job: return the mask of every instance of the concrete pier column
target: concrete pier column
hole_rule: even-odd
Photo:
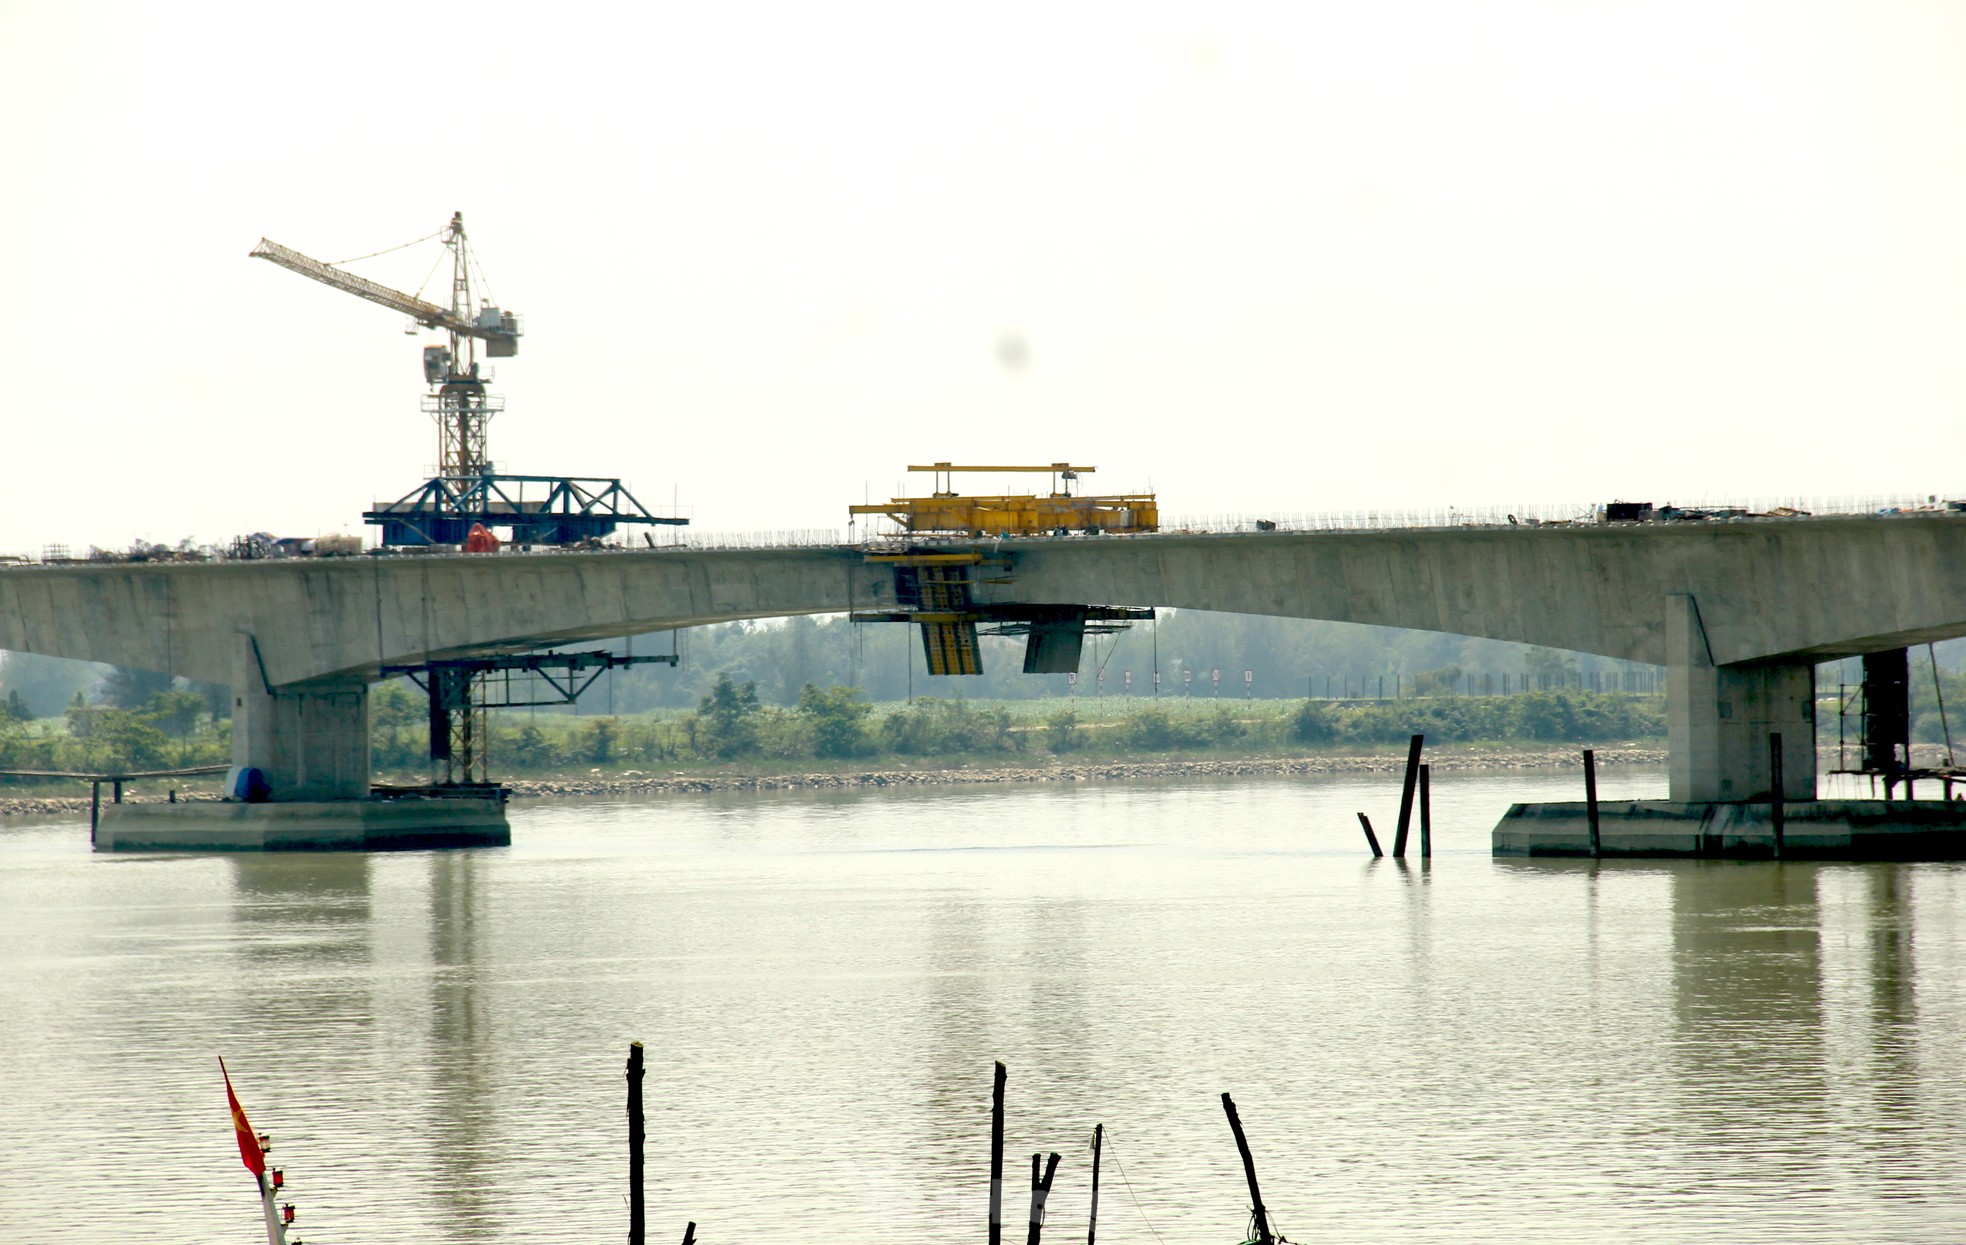
[[[1678,803],[1767,800],[1771,793],[1768,736],[1775,731],[1782,735],[1784,800],[1792,801],[1815,799],[1814,664],[1773,662],[1718,666],[1713,660],[1697,602],[1691,595],[1673,594],[1667,602],[1669,799]]]
[[[258,768],[266,778],[273,801],[321,801],[366,798],[370,785],[368,687],[358,679],[313,682],[268,688],[252,636],[238,636],[234,662],[232,742],[233,764]]]

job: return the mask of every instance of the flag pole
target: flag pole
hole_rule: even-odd
[[[276,1202],[274,1189],[264,1173],[256,1173],[255,1176],[260,1192],[266,1224],[268,1245],[287,1245],[285,1230]]]
[[[276,1182],[268,1180],[266,1158],[270,1143],[268,1136],[253,1130],[232,1086],[222,1056],[219,1061],[228,1099],[228,1105],[242,1162],[255,1179],[262,1203],[267,1231],[268,1245],[287,1245],[284,1216],[276,1202]]]

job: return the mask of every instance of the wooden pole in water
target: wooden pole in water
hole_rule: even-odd
[[[1404,776],[1401,802],[1392,852],[1392,856],[1397,859],[1404,857],[1409,836],[1409,829],[1414,800],[1417,776],[1424,736],[1417,733],[1411,737]]]
[[[644,1047],[640,1041],[631,1043],[626,1067],[629,1144],[629,1245],[645,1245],[644,1159],[644,1144],[645,1138],[642,1087],[644,1072]]]
[[[682,1245],[694,1245],[695,1239],[695,1231],[696,1225],[694,1221],[690,1221],[687,1225]]]
[[[1222,1102],[1241,1157],[1252,1201],[1252,1211],[1258,1245],[1275,1245],[1275,1239],[1270,1230],[1266,1213],[1259,1190],[1252,1157],[1236,1108],[1229,1093],[1223,1092]]]
[[[1769,739],[1771,786],[1771,815],[1774,857],[1779,860],[1783,857],[1785,830],[1785,815],[1782,735],[1778,732],[1770,732]]]
[[[1423,859],[1430,858],[1431,854],[1430,776],[1430,765],[1423,764],[1418,767],[1419,775],[1420,854]]]
[[[1001,1205],[1003,1181],[1004,1100],[1007,1068],[1000,1060],[995,1063],[992,1115],[991,1180],[989,1206],[988,1245],[1001,1245],[1002,1225]]]
[[[1593,749],[1585,749],[1582,754],[1583,758],[1590,853],[1594,859],[1601,857],[1601,845],[1599,811]]]
[[[1101,1154],[1103,1138],[1103,1123],[1095,1126],[1091,1183],[1091,1207],[1088,1222],[1088,1230],[1087,1245],[1095,1245],[1099,1189]]]
[[[1361,825],[1374,859],[1384,856],[1368,817],[1365,813],[1359,812],[1357,816]]]
[[[1041,1180],[1039,1175],[1041,1154],[1032,1154],[1032,1186],[1027,1245],[1039,1245],[1045,1206],[1055,1173],[1061,1156],[1054,1152],[1049,1154]]]

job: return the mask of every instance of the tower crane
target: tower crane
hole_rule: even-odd
[[[438,469],[440,476],[465,479],[484,476],[493,470],[487,451],[487,426],[490,416],[502,409],[503,401],[488,394],[476,357],[477,343],[483,341],[487,358],[514,357],[523,331],[517,315],[487,302],[473,308],[468,243],[460,211],[439,235],[452,254],[452,294],[449,308],[387,287],[264,238],[248,253],[322,283],[397,311],[425,327],[446,331],[449,345],[428,345],[423,350],[424,377],[435,392],[426,395],[422,406],[438,425]]]
[[[487,424],[503,407],[503,399],[489,393],[477,359],[481,342],[486,359],[514,357],[523,330],[518,316],[488,301],[474,302],[472,259],[461,213],[454,213],[447,227],[416,242],[439,238],[451,254],[451,293],[449,306],[383,285],[264,238],[248,254],[405,315],[419,325],[447,333],[448,345],[425,345],[422,358],[426,391],[421,404],[438,430],[437,474],[407,495],[364,512],[364,521],[381,527],[384,546],[463,545],[475,526],[506,529],[510,539],[524,546],[598,542],[624,525],[684,524],[684,519],[653,516],[617,479],[498,474],[487,452]]]

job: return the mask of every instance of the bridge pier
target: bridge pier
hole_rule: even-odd
[[[235,765],[260,770],[269,790],[265,802],[182,802],[163,805],[117,805],[106,811],[95,838],[97,851],[204,851],[387,850],[510,845],[510,830],[501,798],[381,798],[371,794],[368,686],[359,676],[270,686],[252,636],[240,635],[234,651],[233,758]]]
[[[265,681],[263,666],[253,636],[237,636],[233,690],[232,748],[234,765],[260,769],[276,802],[365,799],[370,793],[370,746],[367,684],[358,677],[274,688]]]
[[[1813,663],[1777,662],[1719,665],[1713,660],[1697,601],[1689,594],[1673,594],[1667,600],[1668,730],[1669,801],[1679,803],[1767,801],[1771,796],[1770,734],[1782,735],[1783,800],[1804,801],[1816,799],[1816,750]]]

